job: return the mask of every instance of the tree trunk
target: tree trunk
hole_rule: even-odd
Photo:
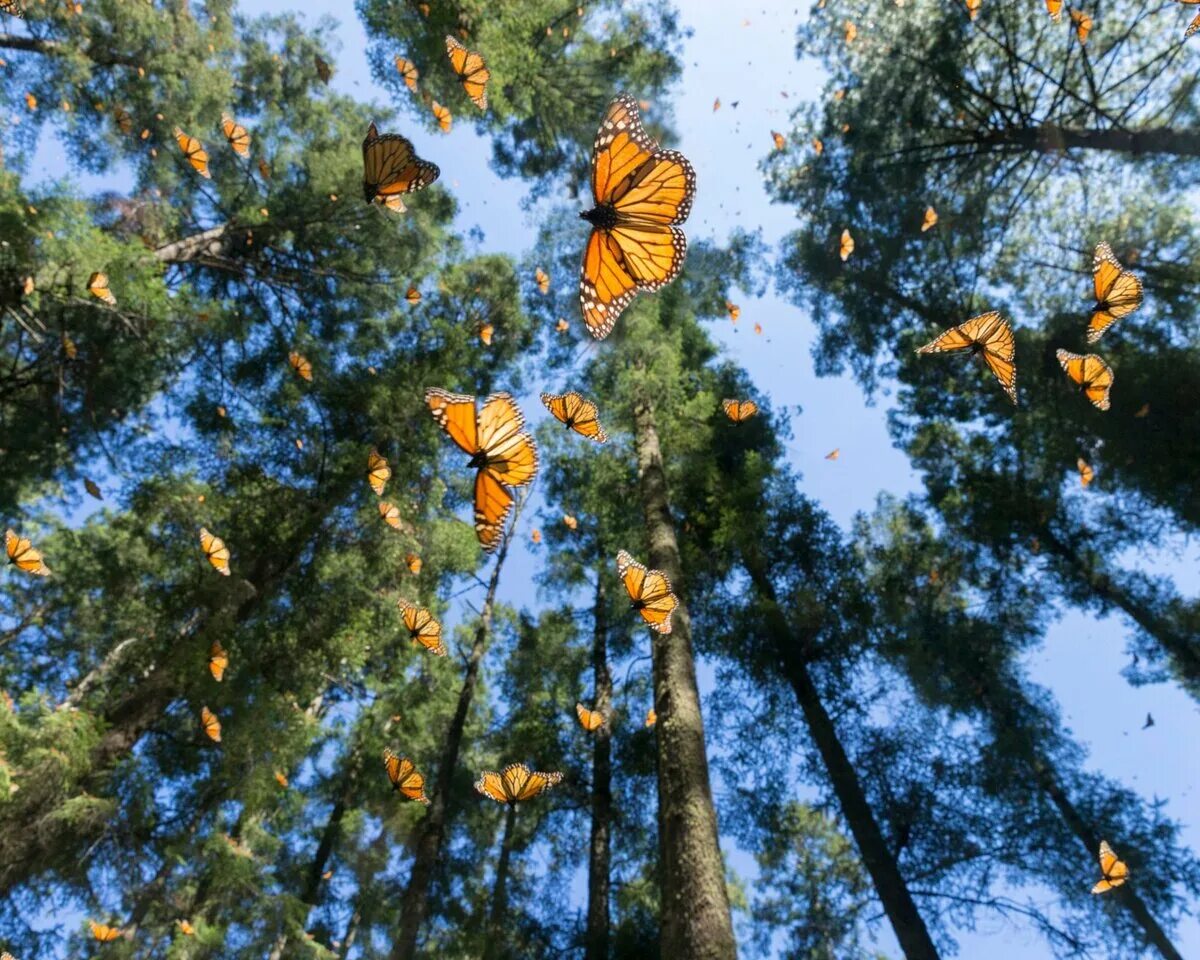
[[[607,598],[603,571],[597,578],[594,609],[592,658],[594,677],[594,709],[606,716],[606,722],[594,733],[592,784],[592,811],[589,862],[588,903],[585,960],[608,960],[612,797],[611,792],[611,729],[608,719],[612,697],[612,679],[607,657]]]
[[[488,644],[495,597],[510,540],[506,536],[499,550],[477,626],[456,709],[447,733],[437,774],[436,785],[426,814],[418,827],[409,881],[402,898],[400,913],[400,927],[389,956],[390,960],[411,960],[415,955],[418,936],[426,913],[430,888],[439,859],[449,813],[449,800],[467,718],[477,684],[480,665]],[[514,529],[522,506],[519,500],[509,530]]]
[[[1158,155],[1188,157],[1200,157],[1200,130],[1159,127],[1140,130],[1077,128],[1047,123],[1043,125],[1005,128],[979,138],[983,145],[1012,146],[1047,152],[1056,152],[1077,149],[1085,149],[1141,155]]]
[[[681,595],[669,634],[651,633],[658,772],[660,879],[662,908],[660,949],[663,960],[728,960],[736,955],[716,814],[711,794],[703,724],[697,686],[687,606]],[[665,474],[653,408],[647,400],[634,406],[635,439],[641,497],[651,565],[666,572],[678,596],[684,592],[681,562],[670,509]]]
[[[507,882],[513,842],[517,808],[517,804],[509,804],[507,808],[499,860],[497,866],[483,955],[483,960],[493,960],[502,955],[504,943],[504,923],[507,912]]]

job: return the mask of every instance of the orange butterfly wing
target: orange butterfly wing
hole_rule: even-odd
[[[424,791],[425,777],[418,772],[412,760],[407,757],[399,756],[389,749],[384,751],[384,765],[393,789],[409,799],[427,805],[431,804]]]
[[[16,566],[21,571],[38,576],[47,576],[51,573],[50,569],[44,562],[42,555],[38,550],[34,549],[30,540],[22,538],[9,528],[5,534],[5,544],[8,562]]]
[[[1094,406],[1103,411],[1110,409],[1109,394],[1115,377],[1111,368],[1100,356],[1093,354],[1081,355],[1060,349],[1055,354],[1062,368],[1070,379],[1080,385],[1088,399]]]
[[[1123,269],[1107,242],[1100,242],[1095,249],[1093,263],[1094,290],[1097,303],[1088,325],[1087,340],[1089,344],[1097,342],[1106,330],[1117,320],[1135,311],[1142,304],[1143,292],[1141,281],[1133,274]]]
[[[210,647],[210,652],[208,661],[210,672],[214,680],[218,682],[222,681],[225,670],[228,668],[229,662],[228,654],[218,640],[214,640]]]
[[[222,114],[222,130],[231,148],[239,157],[248,158],[250,154],[250,147],[251,139],[246,128],[238,123],[227,114]]]
[[[568,428],[574,430],[581,435],[601,443],[607,442],[607,436],[598,419],[598,409],[595,404],[587,400],[577,392],[573,391],[563,395],[543,393],[539,397],[551,414]]]
[[[203,732],[214,742],[221,743],[221,725],[219,719],[207,706],[203,706],[201,712],[201,721]]]
[[[229,563],[230,557],[230,552],[222,539],[210,533],[207,529],[202,527],[199,532],[201,548],[213,568],[226,577],[231,575]]]
[[[588,732],[592,732],[598,729],[604,722],[604,718],[601,712],[591,710],[583,706],[582,703],[576,703],[576,709],[577,717],[582,727]]]
[[[101,924],[94,921],[89,921],[90,932],[96,941],[108,943],[118,939],[121,935],[121,930],[106,924]]]
[[[440,170],[436,165],[418,158],[411,142],[405,137],[394,134],[380,134],[375,124],[371,123],[362,144],[364,170],[363,179],[364,196],[367,203],[384,202],[391,197],[420,190],[437,180]]]
[[[446,36],[445,44],[452,66],[469,98],[482,110],[487,110],[487,94],[486,85],[491,75],[481,54],[470,51],[452,36]]]
[[[387,482],[393,475],[388,461],[378,452],[377,448],[372,447],[368,457],[368,481],[371,488],[377,496],[382,496]]]
[[[442,626],[427,609],[418,607],[401,599],[398,603],[406,627],[410,633],[411,640],[423,646],[437,656],[447,656],[447,651],[441,639]]]
[[[755,415],[758,410],[757,404],[752,400],[740,401],[733,399],[725,399],[722,404],[724,411],[731,421],[739,423]]]
[[[200,175],[207,179],[211,179],[209,168],[209,156],[203,145],[198,139],[187,134],[180,127],[174,127],[174,135],[180,148],[184,154],[185,158]]]
[[[634,606],[650,628],[661,634],[669,634],[671,630],[671,617],[678,604],[678,598],[673,594],[670,581],[662,571],[649,569],[635,560],[624,550],[618,552],[617,561],[618,573]]]
[[[1091,892],[1097,894],[1106,892],[1125,883],[1129,874],[1128,866],[1119,859],[1107,841],[1102,841],[1099,850],[1099,860],[1103,878],[1093,886]]]
[[[949,352],[969,349],[979,353],[1012,402],[1017,403],[1016,384],[1015,339],[1011,326],[994,310],[972,318],[965,322],[942,333],[932,341],[916,350],[918,354]]]

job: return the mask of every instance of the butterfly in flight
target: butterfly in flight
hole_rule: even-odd
[[[758,405],[752,400],[741,401],[734,399],[724,399],[722,405],[725,413],[730,420],[736,423],[740,423],[755,415],[758,411]]]
[[[201,549],[206,558],[217,572],[225,576],[231,576],[229,561],[231,553],[222,539],[212,534],[206,528],[201,527],[199,533]]]
[[[413,761],[407,757],[398,755],[388,748],[383,755],[383,762],[394,792],[398,792],[408,799],[427,805],[431,802],[424,793],[425,778],[417,769]]]
[[[397,134],[380,134],[372,121],[362,144],[364,169],[363,182],[364,196],[367,203],[384,202],[396,195],[415,192],[435,182],[441,172],[437,166],[418,157],[412,144],[407,138]]]
[[[622,549],[617,556],[617,572],[624,585],[631,600],[631,607],[638,611],[647,625],[653,630],[661,634],[669,634],[671,630],[671,616],[678,604],[669,579],[662,571],[648,569]]]
[[[678,277],[687,252],[687,239],[680,226],[689,215],[696,189],[696,175],[689,161],[678,151],[662,150],[643,128],[636,99],[622,94],[610,101],[593,144],[592,171],[593,208],[580,215],[593,226],[584,251],[580,284],[580,302],[584,321],[593,338],[602,339],[610,333],[617,319],[639,291],[656,291]]]
[[[436,101],[432,101],[430,107],[439,126],[442,132],[449,132],[452,126],[452,115],[450,110]]]
[[[405,600],[401,599],[398,604],[406,628],[414,645],[419,644],[435,655],[443,657],[447,655],[447,650],[441,639],[442,628],[440,622],[434,618],[428,610],[414,605]]]
[[[1060,22],[1063,0],[1045,0],[1046,8],[1052,20],[1056,23]]]
[[[550,278],[541,267],[535,269],[535,282],[540,293],[544,295],[548,294],[550,286]]]
[[[115,306],[117,301],[110,288],[108,275],[98,271],[90,275],[87,285],[88,292],[97,299],[111,306]]]
[[[855,247],[855,242],[849,230],[844,228],[840,237],[839,244],[839,254],[840,258],[843,262],[847,261],[854,251]]]
[[[771,132],[771,136],[776,150],[781,150],[785,149],[787,141],[783,134],[773,130]]]
[[[107,943],[115,940],[122,936],[122,932],[119,928],[95,922],[96,921],[89,921],[89,925],[90,931],[95,940]]]
[[[507,766],[500,772],[484,771],[476,782],[475,787],[479,793],[500,803],[514,804],[534,798],[561,781],[563,775],[558,772],[545,773],[531,770],[523,763],[515,763]]]
[[[403,523],[399,508],[395,505],[387,501],[380,501],[378,506],[381,517],[388,525],[397,530],[403,529]]]
[[[419,76],[419,72],[415,64],[410,60],[402,56],[397,55],[395,58],[395,66],[402,79],[410,91],[416,91]]]
[[[1011,326],[995,310],[975,317],[946,331],[915,352],[923,354],[966,350],[981,357],[1013,403],[1017,404],[1015,353],[1015,340]]]
[[[1119,859],[1107,841],[1101,841],[1098,856],[1102,874],[1102,879],[1091,888],[1092,895],[1104,893],[1124,884],[1128,878],[1129,872],[1127,865]]]
[[[224,674],[229,664],[228,654],[219,641],[214,639],[211,644],[208,662],[211,675],[215,681],[221,682]]]
[[[593,732],[599,728],[604,724],[604,717],[602,712],[590,710],[577,701],[576,708],[576,712],[579,722],[586,732]]]
[[[282,771],[276,770],[274,773],[274,778],[281,787],[286,789],[289,785],[289,781],[286,775]]]
[[[982,0],[965,0],[965,5],[968,12],[969,18],[972,21],[976,20],[980,10]]]
[[[924,213],[921,228],[921,232],[926,232],[937,224],[939,219],[937,212],[933,206],[928,206]]]
[[[1111,368],[1100,356],[1094,354],[1080,355],[1058,348],[1056,356],[1063,370],[1071,380],[1078,384],[1089,400],[1095,407],[1103,411],[1110,409],[1109,393],[1115,377]]]
[[[1113,323],[1137,310],[1143,299],[1142,282],[1133,274],[1122,267],[1108,243],[1100,242],[1095,249],[1093,260],[1093,275],[1096,304],[1088,325],[1087,340],[1089,344],[1095,343]]]
[[[213,742],[221,743],[221,725],[219,719],[207,706],[203,706],[201,712],[201,724],[203,731]]]
[[[1076,28],[1077,37],[1081,45],[1086,45],[1087,39],[1094,25],[1093,18],[1088,14],[1080,10],[1070,9],[1070,17]]]
[[[1094,478],[1094,469],[1082,458],[1077,458],[1077,466],[1080,476],[1081,486],[1086,489],[1090,484]]]
[[[209,168],[209,156],[203,145],[198,139],[187,134],[180,127],[174,127],[174,136],[186,159],[201,176],[207,179],[211,179]]]
[[[178,919],[176,922],[180,932],[186,936],[195,936],[195,928],[187,919]]]
[[[38,576],[49,576],[51,572],[49,567],[45,563],[41,553],[33,547],[31,541],[21,537],[11,529],[7,529],[5,533],[5,544],[8,562],[24,572]]]
[[[378,452],[377,448],[372,447],[369,453],[367,466],[368,472],[368,482],[373,492],[378,496],[382,496],[387,482],[392,477],[392,471],[387,460]]]
[[[323,84],[329,85],[332,75],[332,69],[329,63],[319,55],[314,55],[314,63],[318,76]]]
[[[482,55],[471,51],[453,37],[448,35],[445,38],[446,49],[453,69],[469,98],[482,110],[487,110],[487,94],[486,85],[491,76]]]
[[[288,356],[289,364],[300,378],[308,382],[313,382],[312,364],[308,359],[296,351],[291,351]]]
[[[648,709],[645,719],[644,726],[648,728],[655,726],[657,722],[657,715],[655,709],[652,707]]]
[[[222,114],[222,130],[232,150],[240,157],[244,159],[249,157],[251,138],[246,128],[227,114]]]
[[[451,393],[439,388],[428,388],[425,395],[426,402],[436,421],[458,447],[471,457],[468,466],[477,470],[474,493],[474,517],[477,536],[485,551],[492,552],[503,538],[504,524],[513,505],[513,498],[509,488],[525,486],[534,480],[538,466],[537,450],[532,436],[524,429],[523,415],[512,396],[507,393],[491,394],[479,407],[474,396]]]
[[[598,407],[592,402],[587,400],[577,392],[571,391],[561,396],[543,392],[540,396],[541,400],[551,414],[567,428],[599,443],[607,442],[607,436],[598,419]]]
[[[1200,12],[1198,12],[1187,28],[1184,35],[1185,39],[1189,38],[1200,31]],[[1179,0],[1182,4],[1194,5],[1200,2],[1200,0]]]

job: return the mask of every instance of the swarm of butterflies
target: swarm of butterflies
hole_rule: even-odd
[[[641,124],[638,100],[619,94],[608,105],[593,143],[592,178],[593,207],[580,216],[592,226],[582,257],[579,296],[582,319],[592,338],[604,340],[638,292],[659,290],[680,275],[688,245],[681,225],[687,220],[697,188],[694,168],[680,152],[661,149]],[[484,551],[493,552],[502,543],[516,490],[532,483],[538,470],[538,451],[514,397],[502,391],[482,399],[431,387],[424,394],[429,413],[474,469],[474,529]],[[437,181],[440,168],[418,157],[411,141],[399,134],[381,133],[372,122],[362,143],[364,201],[403,212],[403,198]],[[987,312],[945,332],[917,352],[967,351],[980,356],[1015,404],[1016,398],[1015,342],[1011,326],[996,312]],[[623,549],[616,555],[616,572],[644,625],[660,635],[670,635],[678,599],[665,572],[644,566]],[[1094,279],[1097,304],[1088,326],[1088,342],[1096,342],[1112,323],[1135,310],[1142,301],[1141,281],[1123,268],[1105,242],[1095,252]],[[532,800],[561,781],[563,773],[537,771],[515,762],[498,771],[483,771],[474,786],[481,795],[508,806]],[[595,403],[572,391],[562,394],[541,393],[542,404],[564,427],[600,445],[608,441]],[[1100,356],[1058,350],[1063,369],[1099,410],[1108,409],[1113,372]],[[450,64],[471,101],[486,111],[489,71],[483,57],[448,35],[445,41]],[[440,623],[429,610],[401,598],[397,609],[413,644],[440,658],[447,656]],[[382,754],[385,772],[394,792],[411,801],[429,805],[424,777],[413,760],[388,749]],[[52,572],[30,540],[9,529],[4,536],[8,562],[29,575],[49,576]],[[202,554],[218,575],[231,576],[231,552],[222,538],[201,526],[198,536]],[[1104,841],[1099,854],[1103,877],[1091,890],[1099,894],[1127,882],[1129,870]],[[209,155],[202,142],[176,126],[173,134],[186,161],[200,177],[209,178]],[[380,499],[393,472],[386,458],[373,447],[367,457],[367,482]],[[251,138],[246,128],[226,113],[221,127],[231,149],[240,157],[249,157]],[[721,405],[728,419],[739,425],[759,412],[754,400],[725,399]],[[212,680],[220,683],[231,662],[227,650],[215,639],[209,648],[208,665]],[[593,734],[608,723],[607,713],[576,703],[576,716],[583,730]],[[104,272],[94,272],[86,283],[90,295],[111,307],[117,303]],[[204,704],[200,712],[201,731],[219,745],[223,731],[217,714]],[[413,62],[398,56],[395,65],[407,87],[415,91],[420,73]],[[94,939],[107,943],[124,935],[119,927],[92,921],[89,926]],[[287,359],[296,376],[311,382],[313,365],[295,350]],[[380,518],[395,529],[404,526],[398,506],[379,499]],[[854,240],[847,228],[840,237],[839,254],[844,262],[854,253]],[[450,111],[433,101],[430,106],[441,129],[450,130]],[[540,267],[534,276],[540,293],[547,294],[551,279]],[[935,209],[926,209],[921,229],[925,232],[938,223]],[[0,0],[0,12],[21,14],[18,0]],[[405,558],[411,573],[420,573],[421,557],[411,553]],[[332,68],[318,57],[317,72],[328,83]],[[181,933],[191,936],[196,932],[187,920],[177,921]],[[658,714],[650,707],[644,726],[654,727]],[[405,299],[419,302],[420,292],[410,288]],[[563,522],[574,531],[578,521],[567,515]],[[783,149],[784,137],[773,132],[776,148]],[[287,777],[277,770],[275,779],[286,789]],[[89,493],[99,498],[99,489],[87,480]],[[740,310],[727,304],[734,322]],[[117,123],[133,127],[128,114]]]

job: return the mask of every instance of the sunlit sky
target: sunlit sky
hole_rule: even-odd
[[[698,189],[688,235],[724,239],[734,228],[760,229],[773,248],[794,223],[792,210],[770,204],[757,164],[771,149],[770,130],[788,131],[790,110],[819,95],[823,80],[815,64],[797,62],[794,50],[795,27],[804,13],[791,2],[675,0],[691,33],[684,46],[685,74],[671,98],[680,147],[697,169]],[[794,435],[788,450],[806,493],[820,502],[844,528],[858,511],[870,511],[880,493],[917,493],[919,480],[903,455],[892,447],[885,427],[890,398],[886,389],[868,406],[859,388],[846,378],[816,378],[810,355],[815,330],[804,312],[776,296],[739,296],[740,322],[716,324],[714,334],[730,357],[744,367],[775,407],[792,410]],[[1186,823],[1184,841],[1200,850],[1200,817],[1197,812],[1200,754],[1191,738],[1198,727],[1196,705],[1171,684],[1133,689],[1118,673],[1129,661],[1123,650],[1129,627],[1118,618],[1099,619],[1070,614],[1052,628],[1043,647],[1028,657],[1030,677],[1054,691],[1071,734],[1090,750],[1089,766],[1136,789],[1144,798],[1162,800],[1166,814]],[[461,227],[482,229],[481,249],[521,256],[533,246],[536,226],[520,206],[526,185],[497,178],[489,171],[490,145],[462,122],[448,135],[402,128],[416,143],[419,153],[441,166],[443,183],[459,198]],[[366,37],[347,0],[240,0],[246,14],[302,10],[310,25],[326,14],[334,19],[339,50],[333,86],[357,98],[388,104],[389,94],[372,83],[365,57]],[[1040,937],[998,919],[985,921],[976,932],[959,932],[960,956],[977,960],[1048,960],[1052,955]],[[502,582],[502,600],[517,605],[536,606],[531,577],[541,559],[518,549]],[[1141,568],[1174,575],[1185,594],[1196,595],[1200,587],[1193,546],[1187,559],[1137,558]],[[1185,955],[1200,956],[1200,921],[1191,917],[1177,932],[1174,941]],[[1096,869],[1093,862],[1080,855],[1080,884],[1091,884]],[[883,924],[878,946],[892,956],[901,955]],[[743,855],[733,855],[733,867],[747,876],[754,865]],[[51,160],[41,171],[57,177],[62,169]],[[1146,712],[1153,712],[1156,726],[1140,730]],[[553,282],[575,286],[576,277],[555,277]],[[526,414],[536,421],[542,413],[526,403]],[[711,688],[711,670],[702,666],[704,685]],[[841,450],[837,462],[823,459],[835,447]],[[755,322],[762,324],[763,336],[752,333]]]

